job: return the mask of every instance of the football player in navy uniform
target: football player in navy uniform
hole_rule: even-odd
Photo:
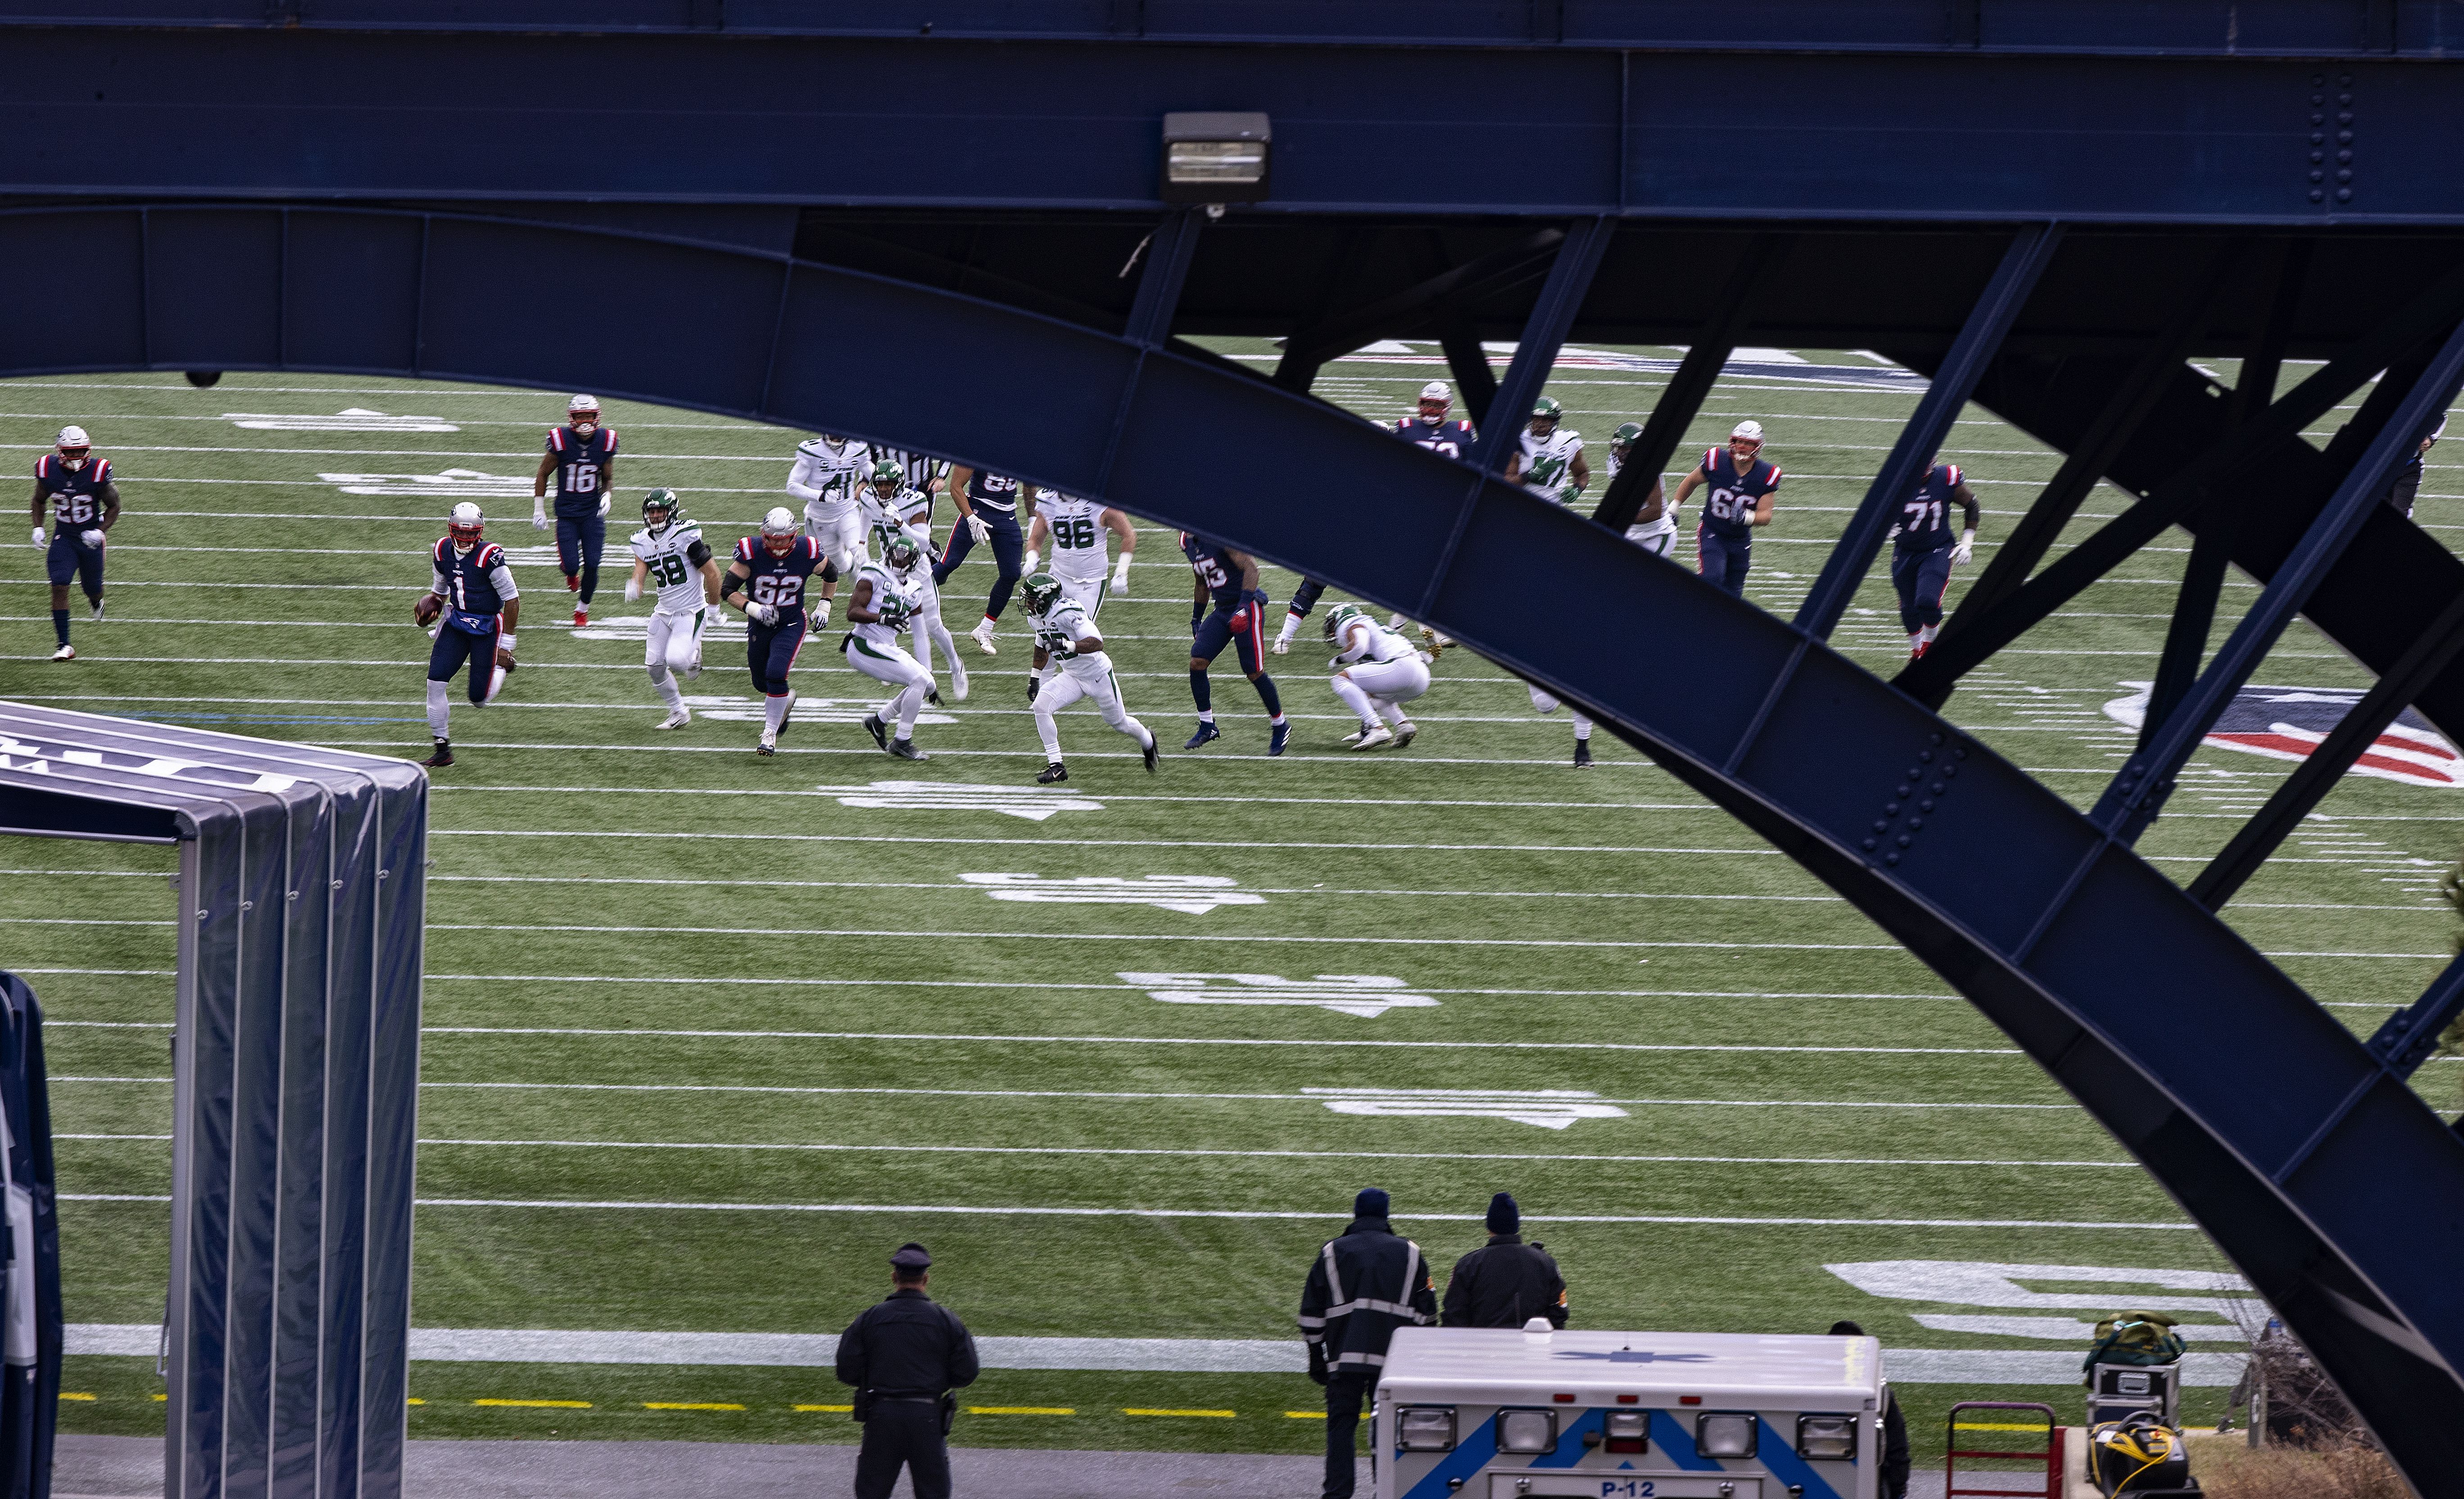
[[[1255,558],[1182,532],[1179,544],[1195,574],[1190,680],[1199,724],[1183,747],[1192,751],[1221,736],[1214,720],[1208,667],[1228,644],[1235,647],[1242,670],[1252,680],[1270,717],[1269,756],[1283,755],[1290,733],[1275,683],[1264,669],[1263,613],[1267,604]]]
[[[87,432],[74,424],[59,430],[55,452],[37,459],[31,506],[33,546],[45,556],[57,647],[53,661],[75,660],[77,653],[70,640],[68,584],[75,577],[89,602],[92,621],[100,622],[104,615],[103,574],[106,535],[122,510],[109,460],[93,454]],[[46,509],[53,511],[55,521],[48,542],[43,528]]]
[[[2447,413],[2440,413],[2424,431],[2414,452],[2406,463],[2400,466],[2386,495],[2386,501],[2408,518],[2411,517],[2419,486],[2424,474],[2427,454],[2443,436],[2448,420]]]
[[[1943,464],[1930,467],[1913,497],[1903,503],[1903,518],[1892,528],[1896,542],[1889,574],[1899,596],[1901,621],[1909,635],[1912,660],[1922,658],[1938,633],[1943,616],[1942,602],[1953,565],[1970,562],[1980,509],[1958,465]],[[1963,529],[1954,542],[1947,512],[1954,502],[1964,510]]]
[[[804,534],[797,515],[783,507],[774,507],[763,517],[759,536],[739,540],[730,567],[720,582],[722,603],[733,604],[747,618],[747,662],[757,687],[764,695],[764,723],[756,753],[772,757],[796,697],[788,674],[809,630],[827,628],[837,574],[815,539]],[[811,579],[818,570],[822,580],[821,596],[808,602]]]
[[[1698,524],[1698,572],[1714,585],[1741,598],[1750,563],[1753,530],[1771,523],[1775,492],[1781,482],[1782,471],[1760,458],[1764,432],[1758,422],[1739,421],[1727,447],[1707,450],[1699,468],[1685,475],[1666,508],[1672,512],[1682,507],[1698,487],[1708,489],[1701,520]]]
[[[476,503],[457,503],[450,514],[448,533],[431,549],[432,578],[430,589],[415,604],[414,618],[420,625],[436,627],[427,683],[427,710],[433,741],[433,754],[420,763],[432,769],[454,763],[450,744],[450,683],[468,663],[467,696],[475,708],[495,699],[515,666],[515,628],[518,612],[517,593],[501,546],[484,541],[484,518]]]
[[[554,514],[559,562],[569,590],[578,594],[573,622],[576,628],[588,624],[588,608],[595,593],[612,492],[613,458],[619,446],[616,430],[603,425],[597,398],[584,394],[570,398],[567,424],[551,431],[535,480],[534,527],[544,531],[549,523],[545,492],[551,474],[556,480]]]
[[[994,635],[996,624],[1023,575],[1023,534],[1017,517],[1022,497],[1032,506],[1036,489],[1015,478],[955,463],[948,474],[948,490],[960,516],[931,573],[937,588],[979,542],[990,544],[998,569],[981,620],[970,635],[985,654],[997,654]]]

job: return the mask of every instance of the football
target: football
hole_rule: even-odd
[[[433,592],[422,594],[414,605],[414,618],[416,623],[424,628],[433,624],[442,612],[443,603]]]

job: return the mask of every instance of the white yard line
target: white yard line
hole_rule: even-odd
[[[704,1029],[663,1030],[627,1028],[423,1025],[423,1034],[468,1035],[564,1035],[635,1039],[808,1040],[913,1043],[1103,1046],[1221,1047],[1314,1049],[1323,1047],[1418,1050],[1578,1050],[1653,1052],[1869,1053],[1873,1054],[2022,1056],[2016,1047],[1948,1047],[1593,1042],[1431,1041],[1272,1038],[1140,1037],[1076,1035],[849,1032]]]
[[[791,842],[952,845],[1018,850],[1023,841],[1017,836],[971,837],[914,835],[773,833],[591,829],[539,830],[486,828],[432,828],[430,837],[478,837],[722,842]],[[1243,840],[1242,848],[1357,851],[1417,851],[1676,854],[1698,855],[1779,856],[1772,849],[1718,849],[1645,846],[1596,846],[1269,841]],[[1038,835],[1032,840],[1035,848],[1079,847],[1103,849],[1148,848],[1197,849],[1221,851],[1221,840],[1160,840],[1110,838],[1066,839]]]

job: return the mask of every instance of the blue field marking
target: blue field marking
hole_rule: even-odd
[[[1784,1436],[1767,1420],[1758,1418],[1761,1429],[1758,1444],[1758,1456],[1763,1465],[1784,1484],[1802,1487],[1804,1499],[1839,1499],[1837,1491],[1796,1452],[1793,1434]],[[1859,1447],[1860,1454],[1867,1445],[1860,1433]],[[1857,1417],[1861,1427],[1864,1419]]]

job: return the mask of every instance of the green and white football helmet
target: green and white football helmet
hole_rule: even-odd
[[[671,489],[658,488],[649,491],[642,502],[642,518],[645,525],[654,537],[685,518],[680,499]]]
[[[875,462],[870,471],[868,481],[878,497],[885,500],[894,499],[905,486],[905,471],[895,460],[883,459]]]
[[[913,535],[902,528],[894,529],[886,526],[877,529],[882,562],[893,571],[904,572],[913,567],[921,555],[921,550]]]
[[[1323,628],[1325,638],[1331,642],[1339,640],[1348,624],[1367,617],[1357,605],[1346,603],[1333,606],[1327,614]]]
[[[1535,404],[1530,418],[1530,427],[1534,435],[1545,437],[1553,433],[1564,416],[1562,405],[1551,397],[1542,396]]]
[[[1622,466],[1631,453],[1633,446],[1642,434],[1643,430],[1639,423],[1626,422],[1617,426],[1610,435],[1608,447],[1612,457]]]
[[[1039,617],[1045,616],[1061,598],[1061,587],[1057,579],[1047,572],[1039,571],[1023,580],[1020,587],[1021,596],[1028,612]]]

